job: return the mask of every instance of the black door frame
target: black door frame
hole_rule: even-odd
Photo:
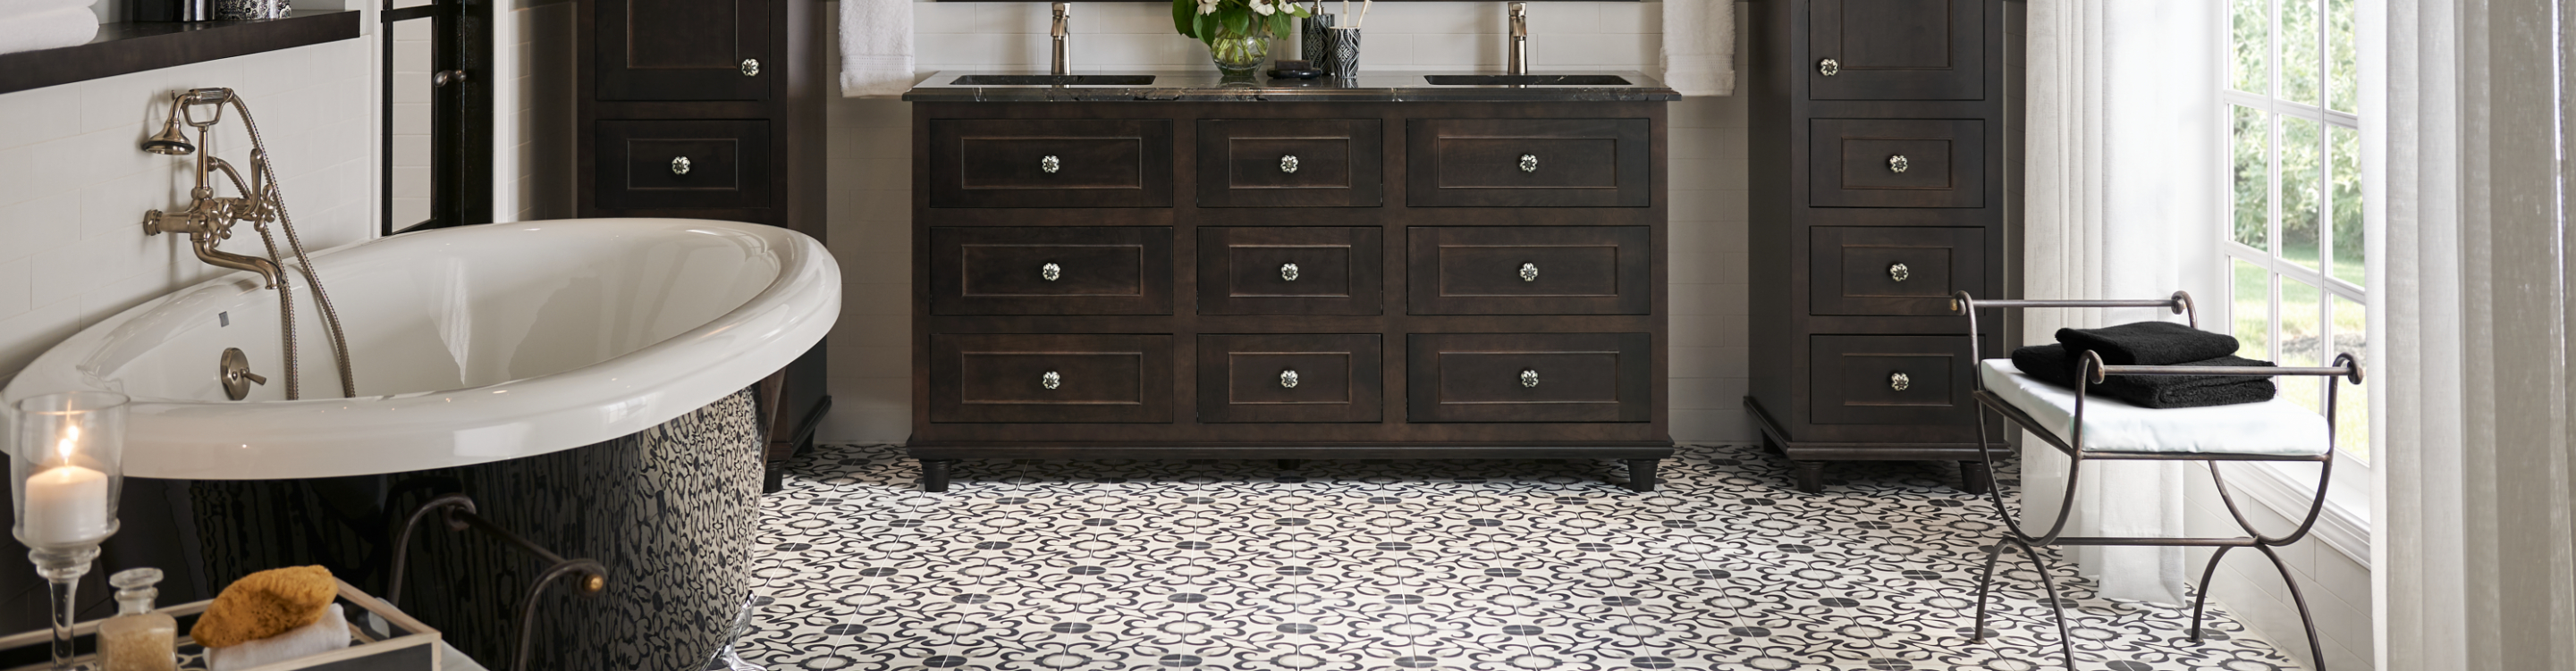
[[[492,86],[500,79],[492,69],[493,49],[491,31],[495,0],[431,0],[430,4],[401,8],[389,7],[395,0],[383,0],[378,30],[383,55],[379,74],[381,83],[380,234],[389,235],[412,231],[492,222],[493,148]],[[431,206],[428,220],[401,223],[394,220],[394,23],[422,19],[432,21],[431,152]]]

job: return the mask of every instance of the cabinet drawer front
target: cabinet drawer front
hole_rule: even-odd
[[[1812,100],[1979,100],[1985,98],[1986,38],[1985,0],[1813,0],[1809,11],[1810,57],[1804,61]],[[1836,62],[1829,75],[1821,63],[1828,58]]]
[[[1375,207],[1383,205],[1381,174],[1381,121],[1373,119],[1349,120],[1210,120],[1198,121],[1198,204],[1202,207]]]
[[[1416,207],[1645,207],[1651,205],[1651,125],[1648,119],[1416,119],[1407,121],[1408,205]]]
[[[767,121],[667,121],[601,120],[595,128],[599,163],[595,187],[599,206],[608,209],[760,208],[770,206],[770,141]]]
[[[1653,303],[1650,227],[1415,227],[1408,229],[1409,312],[1415,314],[1648,314]]]
[[[1172,186],[1172,122],[1165,120],[931,120],[931,207],[1170,207]]]
[[[1349,227],[1293,227],[1261,228],[1207,227],[1199,229],[1198,266],[1199,314],[1216,315],[1381,315],[1383,259],[1381,255],[1382,229]]]
[[[934,422],[1009,422],[1054,423],[1109,422],[1165,423],[1172,422],[1172,343],[1169,335],[1039,335],[941,334],[932,336],[931,415]]]
[[[1888,207],[1975,208],[1985,206],[1984,121],[1975,120],[1896,120],[1818,119],[1811,121],[1811,205],[1822,207]]]
[[[1379,334],[1328,335],[1200,335],[1198,341],[1198,367],[1199,421],[1211,423],[1260,422],[1379,422],[1382,416]]]
[[[1966,338],[1955,336],[1811,335],[1812,423],[1821,424],[1966,424],[1975,421],[1963,374],[1971,354]]]
[[[1408,336],[1407,367],[1409,421],[1415,422],[1646,422],[1652,417],[1652,333],[1618,333],[1614,334],[1414,334]]]
[[[931,228],[931,278],[933,315],[1106,315],[1171,314],[1172,294],[1171,227],[983,227],[961,228]]]
[[[768,99],[771,81],[786,75],[787,61],[771,58],[771,0],[629,0],[597,3],[595,68],[598,99],[622,101],[723,101]],[[745,61],[758,61],[759,67],[747,66]]]
[[[1822,315],[1954,316],[1949,304],[1952,292],[1964,290],[1983,295],[1985,285],[1984,228],[1884,227],[1816,227],[1811,229],[1811,314]]]

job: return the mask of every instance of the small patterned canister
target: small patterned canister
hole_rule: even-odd
[[[291,11],[290,0],[215,0],[215,20],[246,20],[284,18]]]

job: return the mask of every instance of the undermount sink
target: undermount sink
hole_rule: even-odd
[[[964,75],[952,81],[951,85],[1022,86],[1090,85],[1116,86],[1121,85],[1137,86],[1150,85],[1157,79],[1155,75]]]
[[[1424,77],[1430,85],[1456,85],[1460,86],[1495,85],[1582,86],[1628,86],[1634,84],[1623,77],[1613,75],[1428,75]]]

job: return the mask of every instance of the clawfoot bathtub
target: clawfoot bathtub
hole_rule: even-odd
[[[369,591],[383,590],[393,524],[428,497],[456,491],[474,496],[485,516],[564,556],[597,558],[608,570],[608,588],[595,598],[556,597],[540,607],[536,669],[699,669],[727,640],[749,594],[762,438],[749,388],[821,341],[839,312],[839,269],[819,242],[786,229],[743,223],[665,219],[611,219],[493,224],[400,235],[313,255],[347,330],[358,398],[329,398],[336,375],[328,342],[310,337],[299,347],[305,400],[284,401],[276,301],[247,273],[223,276],[136,307],[83,330],[42,355],[0,391],[8,399],[69,390],[108,390],[132,396],[126,453],[128,526],[115,541],[190,560],[172,575],[209,592],[250,571],[318,562]],[[478,659],[499,669],[519,594],[542,565],[485,537],[431,528],[415,541],[402,605]],[[226,348],[242,349],[251,371],[270,380],[241,400],[228,400],[218,364]],[[321,332],[309,303],[296,310],[301,334]]]

